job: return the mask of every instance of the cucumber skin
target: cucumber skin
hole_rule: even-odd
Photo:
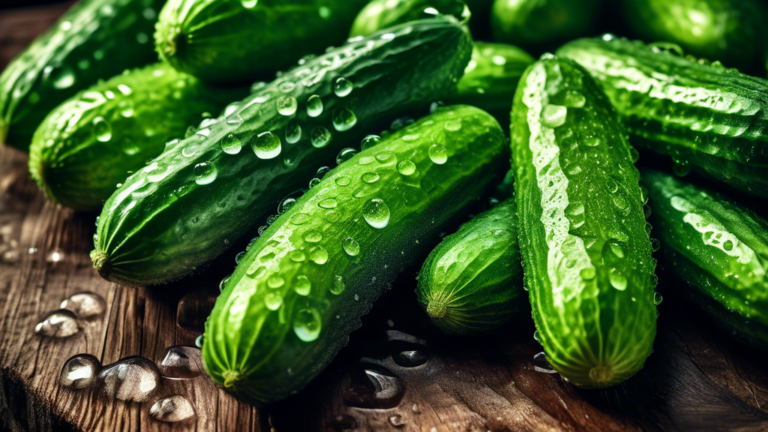
[[[512,148],[516,196],[520,223],[519,236],[525,276],[539,339],[551,365],[575,385],[586,388],[606,387],[622,382],[638,371],[651,351],[656,329],[656,312],[652,279],[655,263],[652,258],[650,239],[645,230],[642,194],[638,184],[638,174],[632,162],[629,144],[616,114],[606,97],[584,69],[568,59],[546,56],[526,71],[517,90],[512,111]],[[583,96],[584,108],[578,108],[578,98],[573,98],[562,125],[554,129],[542,124],[542,117],[551,125],[556,125],[550,111],[542,115],[552,96],[555,103],[564,104],[567,91],[577,91]],[[591,147],[589,137],[599,138],[599,144]]]
[[[160,57],[177,69],[208,81],[220,83],[239,82],[251,82],[259,76],[285,69],[295,64],[302,56],[320,53],[327,47],[343,43],[356,14],[369,0],[260,0],[250,9],[243,7],[241,1],[231,0],[215,0],[203,2],[196,0],[169,0],[161,12],[155,35],[155,44]],[[329,15],[326,19],[320,11],[326,11]]]
[[[768,221],[750,210],[719,194],[656,171],[643,171],[642,184],[648,189],[652,211],[651,216],[655,236],[659,237],[665,263],[686,284],[668,286],[680,290],[684,296],[694,301],[716,322],[737,338],[761,350],[768,350],[768,279],[764,273],[768,256]],[[725,246],[729,240],[732,246],[730,251]],[[706,232],[716,232],[708,236]],[[712,230],[704,231],[708,226]]]
[[[49,112],[81,90],[88,88],[99,80],[111,77],[126,69],[142,66],[157,59],[150,42],[156,15],[166,0],[82,0],[65,13],[54,26],[37,39],[8,65],[0,76],[0,141],[26,152],[35,130]],[[74,75],[74,79],[70,84],[63,77],[67,75],[70,70]],[[149,37],[144,44],[137,40],[142,34]],[[79,67],[79,62],[88,62],[88,68]],[[109,16],[103,12],[111,9],[113,13]],[[46,72],[46,68],[53,68],[52,72]]]
[[[665,41],[678,44],[686,51],[698,57],[721,61],[728,66],[736,67],[744,71],[751,71],[760,65],[758,61],[763,56],[765,34],[759,4],[753,0],[688,0],[673,2],[662,0],[621,0],[622,17],[632,32],[647,42]],[[701,24],[702,18],[712,25]],[[692,20],[695,15],[698,22]]]
[[[341,149],[354,145],[382,120],[393,118],[447,93],[459,78],[471,55],[471,39],[459,25],[444,19],[430,19],[391,29],[394,39],[382,39],[378,34],[338,49],[308,62],[246,98],[229,118],[240,116],[244,123],[232,126],[223,117],[205,130],[210,136],[195,135],[166,150],[148,169],[165,164],[170,172],[160,182],[151,182],[146,169],[131,176],[107,202],[99,220],[95,249],[91,254],[94,265],[105,279],[128,285],[141,285],[165,283],[190,274],[228,249],[236,241],[251,233],[287,194],[306,186],[320,167],[332,164]],[[281,93],[277,89],[282,82],[306,80],[305,72],[315,69],[323,76],[309,90],[300,85],[290,94],[298,99],[298,110],[295,117],[303,129],[301,140],[294,144],[285,142],[285,130],[290,118],[276,112],[275,101]],[[252,138],[270,130],[282,140],[282,153],[275,159],[258,159],[250,148]],[[332,113],[341,106],[352,110],[357,116],[357,125],[347,132],[337,132],[332,125]],[[193,174],[196,164],[211,162],[219,172],[215,182],[203,186],[196,184]],[[318,125],[327,128],[333,135],[329,144],[319,149],[310,145],[308,135]],[[308,118],[306,111],[306,100],[313,94],[320,95],[326,108],[318,118]],[[242,151],[236,155],[225,154],[219,142],[230,134],[244,143]],[[335,96],[332,87],[339,77],[346,77],[355,87],[350,94],[342,98]],[[200,149],[191,157],[182,156],[183,149]],[[261,105],[255,103],[269,94],[273,96]],[[352,58],[346,55],[354,52],[359,56]],[[285,158],[291,161],[290,167],[284,163]]]
[[[327,174],[320,184],[312,188],[270,226],[248,251],[225,286],[206,324],[203,363],[212,380],[240,398],[252,403],[269,403],[282,399],[299,390],[320,373],[347,342],[349,334],[360,326],[360,319],[403,269],[428,253],[430,246],[437,242],[440,230],[463,213],[469,203],[477,200],[488,185],[500,178],[506,168],[507,149],[503,132],[494,118],[474,107],[458,106],[444,108],[385,138],[376,146],[363,151]],[[301,308],[312,308],[322,321],[319,337],[305,343],[292,328]],[[381,198],[388,207],[391,215],[385,228],[375,229],[364,220],[365,203]],[[427,151],[435,145],[444,145],[448,157],[444,164],[433,163]],[[297,275],[305,275],[312,284],[309,296],[301,296],[294,289]],[[319,246],[327,250],[328,260],[321,265],[309,260],[312,248]],[[343,252],[342,240],[353,237],[359,245],[359,254],[354,257]],[[266,297],[273,292],[283,297],[282,305],[273,312],[265,306]],[[338,199],[338,206],[333,208],[340,218],[330,217],[320,203],[329,198]],[[408,159],[417,167],[411,176],[400,174],[396,165]],[[347,288],[337,296],[330,292],[336,276],[341,276]],[[293,261],[290,252],[302,250],[308,255],[303,262]],[[276,289],[266,286],[277,274],[286,283]],[[322,238],[318,244],[307,241],[309,231],[321,232]],[[379,180],[369,185],[362,180],[370,171],[379,174]],[[460,131],[447,131],[443,124],[461,120]],[[300,214],[308,215],[306,223],[299,225],[293,223]],[[351,180],[347,187],[336,183],[342,178]],[[382,163],[379,158],[386,153],[391,156]]]
[[[470,11],[466,3],[461,0],[395,0],[372,0],[359,12],[352,25],[349,37],[366,36],[391,26],[421,19],[428,15],[423,11],[427,8],[435,9],[440,15],[452,15],[458,20],[465,20],[469,18]]]
[[[483,334],[498,328],[527,309],[525,302],[527,294],[523,288],[523,275],[518,240],[517,207],[513,198],[479,215],[463,225],[457,232],[446,237],[431,253],[423,265],[418,277],[417,297],[434,324],[446,334],[467,336]]]
[[[568,43],[557,51],[558,55],[574,59],[587,69],[600,84],[619,113],[633,138],[634,146],[657,153],[671,156],[676,163],[690,167],[703,174],[745,192],[762,197],[768,197],[768,122],[768,80],[748,76],[731,69],[691,61],[636,41],[606,37],[606,39],[582,39]]]
[[[192,76],[180,73],[162,62],[125,73],[87,89],[62,104],[49,114],[35,133],[30,148],[30,172],[40,188],[52,202],[81,211],[97,210],[129,174],[144,167],[147,161],[160,155],[170,139],[182,135],[190,124],[199,123],[204,113],[218,113],[232,99],[246,95],[248,91],[209,88]],[[104,118],[111,131],[111,138],[101,142],[95,135],[95,120]]]

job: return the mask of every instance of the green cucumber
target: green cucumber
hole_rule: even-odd
[[[160,63],[128,72],[91,87],[67,101],[50,113],[35,133],[30,149],[30,173],[51,201],[78,210],[98,210],[115,190],[116,186],[127,178],[129,173],[143,168],[147,161],[160,155],[170,139],[183,135],[189,124],[199,123],[205,113],[218,113],[232,99],[243,96],[247,91],[228,90],[209,88],[192,76],[178,72],[166,64]]]
[[[492,28],[494,40],[518,46],[530,51],[541,51],[549,49],[574,38],[594,34],[594,28],[599,22],[599,14],[602,4],[601,0],[495,0],[492,9]]]
[[[527,294],[523,288],[523,275],[518,240],[517,207],[512,198],[466,222],[455,234],[447,236],[431,253],[423,265],[418,277],[417,298],[435,325],[447,334],[460,335],[473,335],[486,333],[497,328],[527,309],[525,302]]]
[[[618,384],[637,372],[651,352],[656,330],[656,314],[653,279],[655,266],[643,211],[643,197],[638,183],[639,175],[633,164],[632,150],[616,112],[597,84],[582,67],[569,59],[546,56],[530,67],[521,79],[514,101],[512,116],[512,147],[521,252],[539,342],[555,370],[579,387],[598,388]]]
[[[747,70],[751,70],[758,65],[758,60],[762,58],[765,41],[764,24],[758,1],[754,0],[680,0],[672,2],[665,0],[621,0],[622,17],[632,32],[648,42],[665,41],[675,43],[695,56],[721,61],[727,65]]]
[[[166,0],[82,0],[65,13],[54,26],[36,40],[6,67],[0,76],[0,141],[24,151],[28,149],[35,130],[51,110],[80,91],[96,84],[98,80],[109,78],[127,69],[144,65],[157,59],[150,41],[158,12]]]
[[[101,275],[112,281],[132,285],[164,283],[191,274],[196,268],[209,262],[255,229],[268,215],[275,203],[290,193],[306,186],[319,168],[331,164],[341,150],[355,144],[384,120],[389,120],[443,97],[458,81],[471,56],[471,39],[459,24],[444,17],[410,23],[355,41],[299,66],[237,104],[234,111],[203,127],[194,135],[169,148],[147,167],[130,177],[106,203],[100,219],[92,258]]]
[[[654,234],[660,240],[665,265],[687,284],[668,284],[669,288],[680,291],[706,311],[713,320],[724,327],[737,338],[763,350],[768,350],[768,278],[765,273],[768,266],[768,221],[745,207],[719,194],[659,172],[644,171],[641,182],[648,189],[652,211],[651,218],[654,228]]]
[[[212,82],[235,82],[252,81],[259,74],[273,73],[291,66],[303,56],[318,53],[329,46],[342,43],[357,12],[366,4],[368,0],[169,0],[161,12],[155,35],[155,42],[159,55],[176,69]]]
[[[692,169],[745,192],[764,197],[768,195],[768,81],[746,75],[719,65],[682,58],[679,48],[667,44],[645,45],[638,41],[630,41],[606,35],[602,38],[576,40],[558,49],[558,54],[576,60],[597,80],[623,119],[633,138],[633,144],[639,148],[670,156],[681,174]]]
[[[470,11],[465,2],[460,0],[371,0],[357,15],[350,31],[350,37],[366,36],[391,26],[425,18],[436,15],[447,15],[452,16],[465,23],[470,18]]]
[[[493,117],[474,107],[457,106],[444,108],[386,137],[377,145],[361,152],[331,171],[273,223],[250,248],[226,283],[206,324],[203,358],[205,369],[215,382],[247,402],[275,402],[299,390],[320,373],[347,342],[350,333],[360,326],[360,319],[406,266],[416,263],[438,239],[440,231],[462,214],[507,167],[504,133]]]

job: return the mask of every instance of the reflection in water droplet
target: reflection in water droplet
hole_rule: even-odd
[[[383,200],[375,198],[366,203],[363,207],[362,212],[363,212],[363,216],[367,223],[371,226],[378,229],[382,229],[386,227],[390,218],[390,210]]]
[[[326,263],[328,259],[328,253],[326,249],[321,246],[315,246],[310,252],[309,256],[310,260],[317,264],[322,265]]]
[[[195,182],[199,185],[206,185],[211,183],[216,180],[217,174],[217,170],[213,163],[209,162],[205,162],[196,164],[194,168],[193,173],[195,177]]]
[[[298,121],[294,119],[289,122],[286,126],[285,135],[286,142],[290,144],[294,144],[298,142],[301,138],[302,134],[302,129]]]
[[[294,320],[293,327],[294,332],[298,338],[305,342],[310,342],[316,340],[320,334],[322,326],[321,316],[317,310],[313,308],[303,309],[298,311]]]
[[[67,360],[62,368],[60,376],[60,384],[64,387],[80,390],[95,384],[95,379],[101,368],[101,363],[97,358],[89,354],[78,354]]]
[[[461,130],[462,126],[462,123],[460,119],[456,119],[458,120],[452,120],[446,121],[444,125],[444,129],[448,131],[453,132]]]
[[[355,126],[357,122],[357,118],[353,112],[347,108],[339,108],[334,113],[332,122],[334,127],[337,131],[342,132],[349,130]]]
[[[353,148],[345,148],[340,152],[336,159],[336,164],[341,164],[355,156],[358,152]]]
[[[283,300],[282,296],[278,293],[274,292],[269,292],[265,297],[265,304],[267,308],[273,311],[279,309],[282,304]]]
[[[363,182],[371,184],[372,183],[374,183],[379,180],[379,176],[377,173],[373,172],[368,172],[363,174],[361,178]]]
[[[298,294],[303,296],[307,296],[311,291],[312,284],[308,277],[303,275],[299,275],[296,279],[294,286],[294,291]]]
[[[321,98],[317,95],[313,95],[308,98],[307,104],[307,113],[309,117],[317,117],[321,115],[323,111],[323,103]]]
[[[224,152],[232,155],[240,153],[242,146],[241,140],[234,135],[230,133],[225,137],[221,141],[221,147]]]
[[[103,298],[97,294],[90,292],[84,292],[75,294],[64,300],[60,305],[61,309],[66,309],[72,311],[79,319],[91,319],[102,315],[106,308],[106,304]]]
[[[203,371],[201,356],[201,351],[198,347],[178,345],[169,347],[165,351],[163,359],[159,364],[159,371],[164,378],[181,380],[192,379],[202,375]]]
[[[332,284],[329,290],[332,294],[337,295],[338,295],[344,292],[345,288],[345,284],[343,280],[343,277],[339,275],[335,275],[333,279]]]
[[[276,101],[277,107],[277,111],[282,115],[287,116],[291,116],[296,112],[297,108],[297,100],[293,97],[281,97]]]
[[[281,142],[279,137],[271,132],[267,131],[260,134],[255,137],[252,143],[252,148],[258,158],[263,159],[272,159],[278,156],[281,152]]]
[[[384,409],[395,408],[400,404],[405,392],[405,385],[401,378],[385,368],[375,365],[361,364],[344,379],[342,399],[348,406],[367,409]]]
[[[374,146],[380,142],[382,138],[376,135],[368,135],[362,140],[361,145],[361,150],[365,150]]]
[[[304,234],[303,239],[307,242],[312,243],[316,243],[320,242],[323,238],[323,235],[318,231],[314,230],[309,230],[311,231],[308,231]]]
[[[545,352],[541,352],[533,356],[533,362],[534,370],[541,373],[553,374],[558,372],[552,367],[548,361]]]
[[[313,146],[317,148],[321,148],[326,146],[330,142],[331,138],[331,133],[325,128],[321,126],[317,126],[312,130],[310,139]]]
[[[566,120],[567,112],[567,108],[564,106],[551,105],[547,105],[543,110],[541,116],[541,121],[544,126],[552,128],[556,128],[564,124]]]
[[[99,378],[102,383],[101,389],[106,395],[123,401],[136,402],[144,402],[148,400],[160,384],[161,377],[157,365],[145,358],[137,356],[123,359],[111,365],[105,366],[99,374]]]
[[[627,278],[623,275],[617,272],[616,269],[612,269],[612,270],[609,274],[609,281],[612,286],[616,289],[620,291],[624,291],[627,287]]]
[[[350,94],[353,89],[353,85],[351,81],[343,77],[339,77],[336,81],[334,85],[334,93],[339,97],[344,97]]]
[[[45,316],[35,327],[35,334],[45,337],[64,338],[77,334],[79,331],[79,327],[77,323],[77,319],[74,313],[68,310],[61,309],[52,312]]]
[[[195,410],[191,403],[184,397],[180,395],[174,395],[160,399],[153,404],[149,411],[150,416],[155,420],[170,423],[178,423],[195,417]]]
[[[59,90],[63,90],[71,88],[76,82],[76,77],[73,71],[67,65],[62,65],[51,71],[50,76],[54,88]]]
[[[355,240],[351,237],[347,237],[342,240],[342,247],[345,252],[350,256],[357,256],[360,252],[360,244]]]
[[[120,145],[122,152],[127,155],[130,156],[137,154],[141,149],[132,138],[126,136],[121,140]]]
[[[435,144],[429,148],[428,153],[430,160],[435,163],[440,165],[445,164],[448,158],[447,152],[445,146]]]
[[[102,117],[96,117],[93,121],[93,126],[94,134],[97,140],[101,142],[107,142],[111,139],[112,135],[112,129],[110,124]]]
[[[416,165],[410,160],[404,160],[400,162],[399,162],[397,166],[398,171],[403,175],[408,176],[409,176],[415,173],[416,169]]]

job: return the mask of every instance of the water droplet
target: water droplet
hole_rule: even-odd
[[[46,315],[35,327],[35,334],[45,337],[62,338],[67,338],[79,332],[79,328],[75,314],[71,311],[64,309],[60,309]]]
[[[120,400],[139,403],[147,401],[160,384],[161,378],[157,365],[145,358],[136,356],[125,358],[111,365],[104,367],[99,374],[99,379],[104,384],[100,387],[106,395]]]
[[[401,428],[405,426],[406,422],[403,418],[402,415],[397,414],[389,417],[389,421],[392,426],[396,428]]]
[[[636,163],[639,159],[639,153],[634,147],[630,147],[630,158],[632,163]]]
[[[306,213],[295,213],[295,214],[291,216],[290,221],[292,224],[297,225],[301,225],[305,224],[309,222],[311,218],[311,216]]]
[[[60,304],[61,309],[66,309],[72,311],[79,319],[90,319],[98,317],[102,315],[106,309],[106,304],[103,298],[97,294],[90,292],[84,292],[82,293],[75,294],[62,301],[61,306]]]
[[[328,198],[319,202],[318,205],[320,208],[329,209],[336,208],[338,204],[337,200],[333,198]]]
[[[337,131],[342,132],[349,130],[355,126],[357,122],[357,118],[353,112],[347,108],[340,108],[335,111],[333,117],[333,126]]]
[[[360,158],[359,157],[358,163],[361,165],[365,165],[373,163],[375,160],[375,158],[370,156],[364,156]]]
[[[557,373],[548,361],[545,352],[541,352],[536,354],[533,358],[533,362],[534,370],[537,372],[549,374],[553,374]]]
[[[134,115],[134,106],[132,100],[123,100],[118,104],[118,108],[119,112],[122,117],[129,118]]]
[[[367,223],[371,226],[378,229],[382,229],[386,227],[390,218],[390,210],[383,200],[375,198],[366,203],[363,207],[362,212],[363,212],[363,216]]]
[[[298,121],[294,119],[288,122],[286,126],[285,134],[285,138],[287,143],[292,144],[297,143],[301,139],[302,133],[302,129]]]
[[[610,248],[613,254],[617,256],[619,258],[624,258],[624,252],[619,242],[614,239],[610,239],[609,242]]]
[[[319,231],[313,230],[309,230],[311,231],[307,231],[303,236],[303,239],[307,242],[312,243],[316,243],[320,242],[323,238],[323,236]]]
[[[624,291],[627,287],[627,278],[623,275],[619,273],[616,269],[612,269],[609,275],[609,281],[612,286],[616,289],[620,291]]]
[[[366,150],[374,146],[380,142],[381,141],[381,137],[376,135],[368,135],[362,140],[361,145],[361,150]]]
[[[321,246],[317,246],[310,250],[310,254],[309,256],[310,260],[317,264],[322,265],[327,262],[329,256],[327,250]]]
[[[325,147],[330,141],[332,136],[330,132],[326,128],[321,126],[317,126],[312,130],[311,135],[311,142],[314,147],[319,148]]]
[[[204,335],[199,335],[195,340],[195,346],[199,348],[202,348],[204,343]]]
[[[277,289],[281,287],[285,284],[285,280],[282,276],[275,274],[271,276],[270,276],[267,281],[267,286],[271,289]]]
[[[335,179],[335,183],[340,186],[347,186],[351,183],[351,179],[347,176],[341,175],[343,176],[340,176]]]
[[[343,280],[343,277],[339,275],[335,275],[333,279],[331,287],[329,289],[330,292],[335,295],[338,295],[344,292],[345,288],[345,284]]]
[[[591,136],[593,137],[588,137],[584,139],[584,144],[589,147],[595,147],[600,145],[601,141],[599,137],[597,137]]]
[[[398,172],[403,175],[409,176],[415,173],[416,169],[416,165],[410,160],[404,160],[399,162],[397,166]]]
[[[252,148],[258,158],[263,159],[272,159],[278,156],[281,152],[281,142],[279,137],[271,132],[267,131],[256,136],[252,143]]]
[[[217,174],[217,170],[212,162],[197,163],[194,168],[193,173],[195,177],[195,182],[199,185],[206,185],[211,183],[216,180]]]
[[[297,313],[293,323],[293,328],[294,332],[299,339],[305,342],[311,342],[317,339],[321,333],[322,323],[320,313],[313,308],[299,310]]]
[[[339,164],[339,165],[355,156],[358,152],[353,148],[344,148],[339,154],[336,159],[337,164]]]
[[[457,120],[450,120],[446,121],[444,125],[444,129],[451,132],[455,132],[461,130],[462,126],[462,123],[460,119],[455,119]]]
[[[67,65],[63,65],[52,70],[49,76],[52,81],[53,87],[59,90],[63,90],[71,88],[76,82],[76,77],[73,71]]]
[[[567,107],[577,108],[581,108],[585,105],[586,99],[584,95],[577,91],[571,90],[567,90],[563,97],[563,104]]]
[[[307,112],[308,116],[313,118],[317,117],[321,115],[324,109],[322,99],[317,95],[311,95],[307,101]]]
[[[567,114],[567,109],[565,106],[551,105],[547,105],[543,110],[541,120],[543,125],[550,128],[556,128],[563,125],[565,123]]]
[[[654,252],[658,251],[660,247],[660,243],[658,239],[654,238],[651,239],[651,243],[652,251]]]
[[[294,284],[294,289],[296,293],[300,295],[305,296],[309,295],[312,286],[311,282],[308,277],[303,275],[298,275]]]
[[[344,97],[350,94],[353,89],[353,85],[351,81],[343,77],[339,77],[335,82],[334,87],[334,93],[339,97]]]
[[[426,351],[418,349],[407,349],[405,350],[399,350],[392,356],[395,363],[403,367],[415,367],[420,366],[426,363],[429,357]]]
[[[367,409],[384,409],[395,408],[400,404],[405,392],[405,384],[400,378],[390,371],[380,366],[363,364],[351,372],[344,380],[342,384],[343,392],[342,398],[348,406]]]
[[[138,153],[141,149],[131,137],[125,136],[127,137],[122,138],[120,144],[121,149],[123,153],[129,156],[132,156]]]
[[[595,267],[586,267],[581,270],[579,274],[580,274],[580,276],[583,280],[588,281],[594,279],[596,275],[596,271]]]
[[[654,304],[658,306],[659,305],[661,304],[663,300],[663,296],[658,292],[655,292],[654,295]]]
[[[166,348],[163,358],[159,365],[159,371],[164,378],[179,380],[193,379],[203,374],[203,369],[200,349],[196,347],[190,346],[177,345]]]
[[[220,144],[222,149],[225,153],[233,155],[241,152],[242,146],[241,140],[234,135],[230,133],[222,139]]]
[[[101,362],[95,357],[88,354],[78,354],[67,360],[62,368],[59,383],[64,387],[80,390],[91,386],[96,383],[96,378],[101,368]]]
[[[101,142],[108,142],[112,137],[112,129],[110,124],[102,117],[96,117],[93,121],[94,134],[97,140]]]
[[[266,295],[264,299],[266,307],[271,310],[274,311],[280,308],[281,304],[282,306],[283,299],[280,293],[275,292],[271,292]]]
[[[288,81],[283,81],[278,85],[278,89],[283,93],[288,93],[292,92],[296,89],[296,85],[294,82]]]
[[[258,3],[258,0],[241,0],[241,3],[243,7],[247,9],[251,9],[255,7]],[[253,85],[255,86],[257,84],[262,84],[262,88],[265,83],[257,83]]]
[[[159,400],[152,405],[149,411],[150,416],[155,420],[170,423],[176,423],[188,420],[195,417],[195,410],[191,403],[184,397],[180,395],[173,395]]]
[[[342,240],[342,247],[345,252],[350,256],[357,256],[360,252],[360,244],[355,240],[351,237],[347,237]]]
[[[367,172],[363,174],[361,178],[363,182],[371,184],[372,183],[374,183],[379,180],[379,176],[377,173],[373,172]]]
[[[290,97],[282,97],[278,99],[276,103],[277,105],[277,110],[281,115],[286,116],[291,116],[296,112],[298,107],[296,98],[288,96]]]

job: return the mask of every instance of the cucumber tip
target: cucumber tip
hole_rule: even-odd
[[[94,267],[99,273],[103,278],[108,279],[111,272],[112,264],[107,253],[102,251],[94,251],[91,257]]]
[[[441,319],[445,317],[447,313],[447,307],[445,303],[440,301],[433,301],[428,304],[427,309],[427,313],[431,318],[436,319]]]
[[[225,388],[230,389],[234,387],[241,379],[241,375],[239,371],[228,370],[222,373],[222,377],[225,379],[223,384]]]

